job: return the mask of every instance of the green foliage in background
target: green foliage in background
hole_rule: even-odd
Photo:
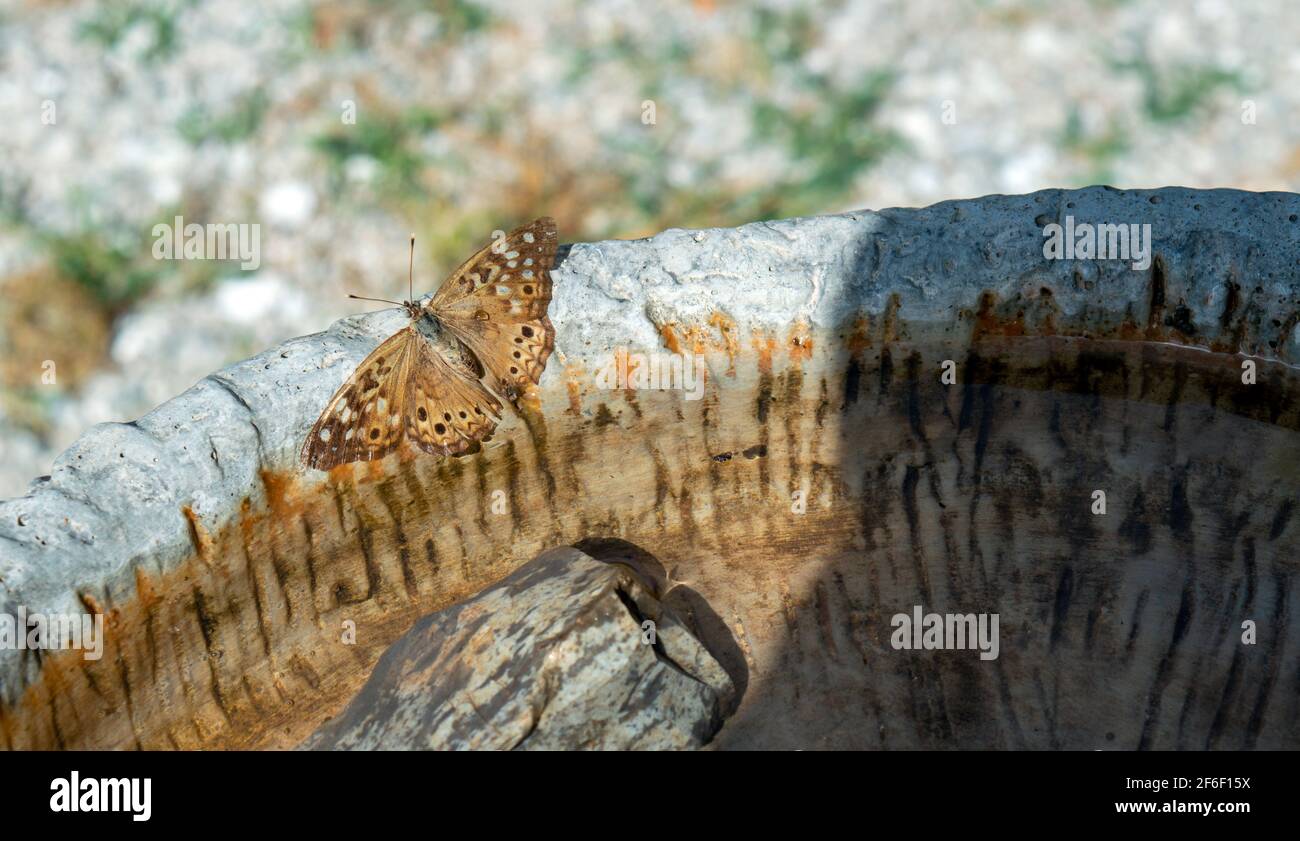
[[[110,0],[96,5],[91,16],[82,22],[79,28],[79,35],[90,44],[109,50],[117,46],[129,31],[137,27],[144,27],[149,34],[150,40],[141,57],[148,63],[162,61],[172,56],[176,50],[177,40],[176,16],[184,7],[193,5],[194,0],[178,3],[156,2],[126,2]]]
[[[233,143],[252,137],[259,129],[268,106],[266,95],[260,88],[235,100],[229,110],[219,114],[212,113],[203,107],[196,105],[188,108],[177,126],[178,132],[193,145],[215,140],[225,143]]]
[[[47,234],[41,239],[54,267],[60,274],[75,281],[89,293],[92,301],[112,312],[123,310],[154,287],[161,274],[159,265],[151,256],[151,240],[139,236],[113,242],[92,230],[84,230],[71,234]]]
[[[1143,105],[1147,117],[1158,123],[1175,123],[1185,121],[1210,107],[1215,97],[1222,91],[1242,92],[1248,86],[1240,73],[1209,64],[1180,63],[1158,68],[1147,56],[1141,55],[1135,58],[1110,62],[1115,69],[1135,74],[1143,85]]]
[[[400,113],[371,115],[368,109],[358,115],[355,124],[342,124],[316,137],[312,142],[315,150],[323,156],[328,167],[331,187],[336,196],[344,190],[346,164],[355,157],[373,160],[378,165],[382,189],[401,195],[417,191],[420,187],[420,173],[428,162],[419,145],[422,139],[439,127],[443,118],[430,108],[414,107]]]

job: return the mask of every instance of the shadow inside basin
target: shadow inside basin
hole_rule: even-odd
[[[1271,748],[1300,746],[1296,550],[1295,501],[1300,464],[1295,373],[1284,365],[1263,362],[1256,385],[1241,383],[1241,357],[1151,343],[1019,337],[984,340],[964,349],[956,342],[895,342],[855,352],[823,391],[843,395],[836,435],[834,476],[810,487],[809,501],[828,497],[840,515],[856,517],[852,540],[818,542],[810,536],[771,543],[770,551],[792,557],[748,569],[753,593],[738,609],[765,612],[778,597],[775,653],[714,743],[723,748]],[[919,606],[926,612],[999,615],[998,659],[982,660],[974,650],[898,650],[891,645],[892,619]],[[945,358],[957,362],[957,382],[946,386],[939,376]],[[768,383],[774,395],[789,391],[785,373]],[[1243,621],[1256,626],[1256,643],[1243,643]],[[1105,494],[1105,513],[1096,510],[1097,492]]]

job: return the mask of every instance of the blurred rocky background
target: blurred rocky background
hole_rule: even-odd
[[[876,1],[650,2],[643,0],[437,0],[433,2],[240,2],[221,0],[42,2],[10,0],[0,6],[0,497],[18,495],[72,439],[96,422],[132,419],[226,363],[370,306],[344,298],[346,292],[394,297],[405,293],[406,236],[417,234],[417,287],[426,292],[494,231],[543,213],[557,217],[564,240],[643,236],[667,227],[728,226],[759,219],[1097,183],[1294,190],[1300,175],[1300,15],[1271,0]],[[152,230],[179,215],[187,222],[260,225],[260,266],[245,271],[236,260],[156,260]]]

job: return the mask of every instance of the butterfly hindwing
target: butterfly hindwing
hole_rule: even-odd
[[[399,446],[404,434],[403,419],[407,379],[413,353],[424,340],[410,327],[393,335],[372,352],[338,390],[308,435],[301,452],[302,463],[317,469],[327,470],[344,463],[381,458]]]
[[[553,220],[546,216],[516,229],[480,250],[446,280],[427,306],[431,313],[471,349],[490,374],[489,384],[506,395],[530,383],[537,383],[554,346],[554,329],[546,314],[552,295],[551,271],[559,241]]]
[[[499,420],[502,404],[473,376],[454,367],[427,341],[422,341],[416,348],[416,360],[408,380],[405,404],[407,434],[415,445],[426,452],[443,455],[459,455],[472,450],[477,444],[490,436]]]
[[[554,346],[554,329],[547,317],[531,321],[501,324],[490,321],[475,325],[475,329],[464,334],[449,325],[475,353],[489,373],[489,384],[500,393],[510,396],[520,391],[530,383],[537,384]]]

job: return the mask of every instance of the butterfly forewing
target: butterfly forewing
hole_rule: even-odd
[[[447,278],[428,304],[428,308],[438,314],[450,314],[474,317],[484,299],[501,298],[508,304],[513,297],[522,307],[530,307],[537,314],[544,314],[551,297],[550,272],[558,245],[558,237],[554,219],[543,217],[519,227],[487,244],[467,260]],[[504,291],[492,288],[497,285],[519,289],[519,295],[505,295]],[[524,286],[533,286],[532,290],[525,292]]]
[[[554,329],[546,314],[552,295],[551,271],[559,241],[553,219],[544,217],[516,229],[480,250],[451,275],[428,304],[429,310],[473,351],[490,373],[490,385],[506,394],[539,380],[554,345]]]
[[[397,448],[405,433],[403,422],[407,393],[406,384],[413,353],[424,340],[409,326],[393,335],[372,352],[339,389],[308,435],[301,453],[302,461],[312,468],[327,470],[344,463],[380,458]]]

